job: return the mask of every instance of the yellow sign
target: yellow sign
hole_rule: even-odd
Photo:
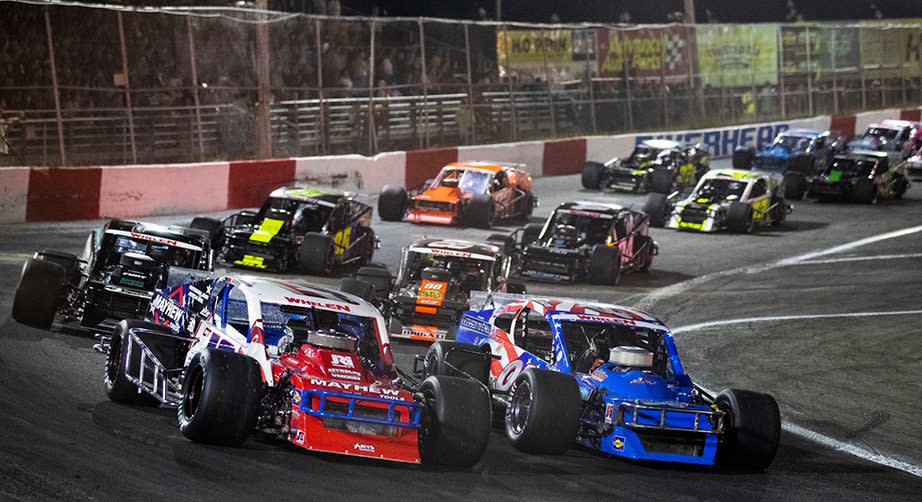
[[[573,59],[573,39],[571,30],[514,30],[514,31],[497,31],[497,51],[498,59],[507,67],[519,64],[542,63],[546,60],[550,64],[570,63]]]
[[[778,80],[777,66],[778,62],[778,24],[751,24],[749,25],[697,25],[696,32],[699,69],[703,84],[715,87],[733,87],[770,84],[775,84]]]

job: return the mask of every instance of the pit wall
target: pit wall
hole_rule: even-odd
[[[587,160],[606,161],[613,157],[628,155],[636,144],[647,139],[662,138],[707,144],[715,158],[729,157],[737,146],[761,146],[771,142],[778,132],[791,128],[829,129],[848,136],[862,132],[870,123],[888,119],[921,120],[922,108],[880,110],[840,116],[820,116],[812,118],[686,131],[639,133],[488,145],[452,147],[384,153],[371,157],[352,155],[181,164],[71,167],[18,167],[0,168],[0,223],[77,220],[105,218],[142,218],[146,216],[218,211],[259,206],[274,188],[291,183],[330,186],[367,193],[377,193],[386,183],[414,187],[435,176],[443,165],[457,161],[482,160],[522,163],[534,177],[577,174]]]

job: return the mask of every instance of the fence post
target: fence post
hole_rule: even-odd
[[[515,99],[511,77],[509,51],[508,25],[503,25],[504,48],[505,62],[505,67],[511,112],[513,135],[513,141],[517,141],[518,136],[517,117]]]
[[[201,113],[201,106],[199,92],[199,83],[197,73],[197,65],[195,53],[195,45],[192,28],[193,16],[186,17],[188,43],[190,55],[190,68],[192,81],[193,97],[195,109],[196,124],[199,153],[199,161],[204,160],[203,135]]]
[[[592,63],[595,58],[590,58],[588,52],[586,55],[586,62],[587,78],[590,116],[592,131],[593,135],[597,133],[597,125],[594,95],[593,72]],[[598,57],[598,50],[597,43],[596,32],[594,29],[591,33],[591,43],[590,47],[594,56]]]
[[[258,97],[257,118],[258,152],[259,158],[269,158],[272,154],[272,142],[270,109],[271,93],[270,88],[269,47],[268,34],[267,0],[257,0],[257,7],[260,11],[258,18],[259,22],[256,26]]]
[[[374,94],[376,86],[375,77],[375,42],[376,20],[373,19],[370,23],[370,42],[369,65],[368,80],[369,84],[368,95],[368,121],[367,121],[369,133],[369,153],[372,155],[377,152],[377,145],[376,128],[374,112],[375,112]]]
[[[322,51],[321,36],[321,22],[320,18],[315,18],[315,35],[316,53],[317,75],[318,97],[319,123],[319,132],[320,150],[322,155],[326,155],[327,151],[326,118],[323,75]]]
[[[808,104],[808,114],[811,116],[815,115],[814,112],[814,98],[812,66],[812,60],[810,52],[811,51],[810,38],[810,27],[805,27],[805,41],[806,57]]]
[[[546,32],[540,29],[543,60],[545,75],[546,92],[547,92],[550,115],[552,136],[557,136],[557,128],[555,108],[554,100],[550,83],[550,73],[548,61],[547,46],[548,39],[544,37]]]
[[[470,114],[470,131],[472,144],[476,144],[476,114],[472,82],[472,74],[471,53],[469,31],[469,23],[466,22],[463,24],[464,28],[465,49],[466,59],[466,73],[468,92],[468,99]]]
[[[424,147],[429,148],[429,123],[428,90],[428,83],[426,62],[425,39],[425,35],[423,19],[419,17],[418,22],[420,40],[421,58],[421,80],[423,88],[424,118]]]
[[[137,157],[136,140],[133,117],[133,110],[129,75],[127,61],[127,53],[124,29],[123,14],[120,10],[116,11],[120,44],[125,93],[125,97],[128,114],[128,121],[131,151],[133,164],[137,164]]]
[[[57,78],[55,56],[50,18],[49,7],[45,5],[44,13],[47,43],[49,55],[49,63],[52,82],[57,124],[59,145],[59,149],[61,165],[67,165],[64,140],[63,123],[60,99],[60,91]]]
[[[781,116],[783,120],[787,120],[785,84],[785,74],[783,42],[783,38],[782,31],[783,27],[779,24],[776,29],[777,31],[777,42],[779,54],[779,91]]]
[[[630,86],[629,67],[632,61],[626,49],[622,32],[618,30],[619,45],[621,49],[625,95],[628,130],[633,130],[633,116],[631,90]]]
[[[664,125],[668,128],[670,124],[669,113],[670,108],[668,101],[668,96],[666,78],[666,70],[665,66],[666,62],[666,46],[665,39],[661,45],[660,64],[661,62],[661,94],[663,105],[663,115]]]
[[[830,29],[830,43],[831,65],[831,70],[833,78],[833,107],[834,113],[839,114],[839,103],[838,80],[838,74],[836,58],[836,29]]]
[[[881,108],[886,107],[885,79],[884,64],[884,31],[882,27],[878,27],[879,32],[880,48],[879,73]]]

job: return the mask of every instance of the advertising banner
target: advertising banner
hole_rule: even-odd
[[[596,46],[598,50],[598,75],[605,77],[657,78],[675,76],[687,76],[690,71],[690,56],[694,48],[692,33],[690,28],[677,26],[667,26],[654,28],[613,30],[601,28],[596,31]]]
[[[859,30],[851,27],[822,27],[817,25],[797,26],[782,26],[781,54],[779,58],[782,72],[787,75],[805,75],[810,71],[814,80],[832,80],[836,68],[841,73],[857,69],[859,62]]]
[[[500,76],[505,76],[506,71],[523,76],[532,76],[553,81],[569,79],[586,74],[586,43],[579,43],[579,58],[574,58],[575,43],[582,40],[575,36],[573,30],[561,29],[559,30],[520,30],[498,31],[496,37],[497,57]],[[545,68],[549,74],[545,75]],[[582,62],[576,61],[582,58]]]
[[[696,25],[696,37],[699,71],[703,84],[714,87],[736,87],[753,85],[776,84],[778,80],[777,66],[778,62],[777,24],[753,24],[749,25]]]

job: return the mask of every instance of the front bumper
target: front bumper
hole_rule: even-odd
[[[679,207],[672,215],[667,225],[668,228],[683,230],[702,232],[715,232],[719,230],[719,226],[717,220],[716,215],[712,215],[709,208]]]
[[[527,249],[522,261],[520,275],[537,281],[558,282],[571,282],[578,281],[582,276],[583,253],[578,250],[547,248],[532,246]]]
[[[643,169],[616,168],[609,170],[608,177],[608,186],[611,188],[634,191],[638,191],[641,187],[645,178],[647,171]]]
[[[236,238],[227,244],[223,252],[224,261],[237,267],[248,268],[258,270],[283,271],[287,266],[286,257],[288,253],[289,244],[287,240],[262,244],[253,242],[248,239]]]

